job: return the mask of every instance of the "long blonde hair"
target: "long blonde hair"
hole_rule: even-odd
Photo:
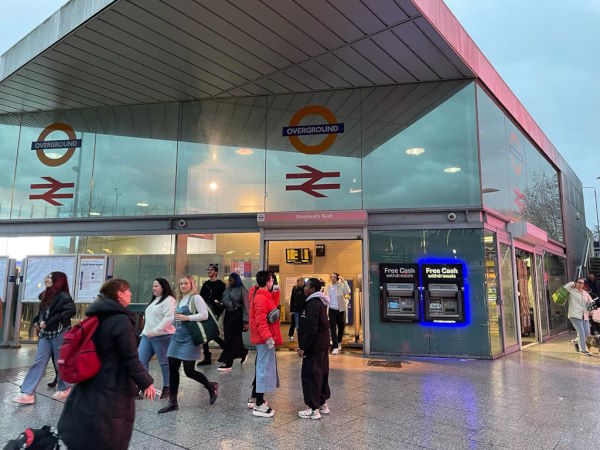
[[[180,281],[185,278],[189,281],[191,286],[191,290],[189,294],[185,294],[192,296],[198,294],[196,283],[194,277],[191,275],[184,275],[180,280]],[[182,299],[184,295],[183,294],[180,289],[178,284],[177,291],[178,289],[178,295],[177,299],[180,300]]]

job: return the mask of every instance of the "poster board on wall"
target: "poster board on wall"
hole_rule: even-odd
[[[74,299],[76,303],[92,303],[96,298],[102,285],[107,277],[107,255],[81,255],[78,260],[77,269],[77,284]]]
[[[21,291],[21,302],[39,302],[38,295],[45,289],[44,282],[45,277],[51,272],[56,271],[60,271],[66,274],[69,286],[69,291],[72,297],[74,295],[74,291],[76,275],[77,255],[60,255],[56,256],[28,256],[25,260],[25,266],[23,278],[24,287]]]

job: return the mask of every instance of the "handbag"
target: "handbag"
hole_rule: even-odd
[[[568,299],[569,293],[565,287],[561,286],[552,294],[552,298],[554,303],[558,305],[564,305]]]
[[[203,321],[185,321],[183,322],[190,332],[194,346],[195,345],[207,344],[209,342],[218,338],[220,334],[220,330],[217,319],[211,309],[207,305],[208,315],[209,315],[207,319]],[[196,313],[195,303],[191,297],[189,304],[190,311],[192,315]]]

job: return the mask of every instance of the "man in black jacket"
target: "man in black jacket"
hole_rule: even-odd
[[[321,282],[315,278],[311,278],[305,283],[304,292],[307,298],[300,319],[298,334],[298,355],[303,358],[301,376],[304,399],[307,409],[298,412],[300,418],[315,419],[320,419],[322,414],[330,414],[326,401],[330,398],[330,391],[328,383],[329,363],[329,352],[328,354],[330,336],[327,310],[330,300],[321,290]]]
[[[298,329],[299,318],[304,308],[304,303],[306,299],[304,292],[304,278],[300,277],[297,279],[297,283],[292,290],[290,300],[291,324],[289,329],[288,336],[289,341],[294,341],[294,332],[297,327]]]
[[[200,291],[200,295],[207,305],[218,319],[224,309],[221,303],[222,297],[226,287],[225,283],[218,278],[218,264],[209,264],[207,271],[209,279],[203,283]],[[210,365],[212,362],[208,343],[203,343],[203,353],[204,359],[196,365],[199,366]],[[223,349],[224,341],[219,337],[213,340]]]

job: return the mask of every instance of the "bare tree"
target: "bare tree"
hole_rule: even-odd
[[[550,238],[561,242],[563,238],[563,226],[561,212],[559,187],[556,179],[548,177],[544,174],[534,173],[531,177],[525,192],[525,205],[523,213],[524,217],[533,224],[545,230]]]

